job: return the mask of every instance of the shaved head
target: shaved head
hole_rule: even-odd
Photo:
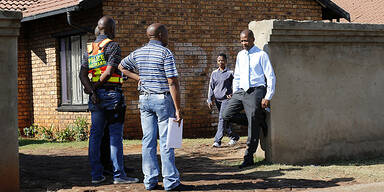
[[[98,22],[98,26],[97,27],[101,35],[106,35],[110,38],[114,38],[115,34],[115,22],[111,17],[107,16],[103,16]]]
[[[252,31],[248,29],[243,30],[240,34],[240,41],[242,45],[243,49],[248,50],[250,50],[254,45],[254,39],[255,41],[254,35]]]
[[[153,37],[158,38],[161,32],[165,32],[163,31],[166,30],[165,26],[163,24],[159,23],[155,23],[151,24],[147,29],[147,33],[146,31],[148,37],[150,38]]]
[[[164,25],[160,23],[153,23],[148,27],[146,32],[147,36],[150,40],[157,40],[162,42],[163,44],[163,46],[167,46],[168,42],[168,32],[165,26],[166,25]]]
[[[243,30],[240,34],[241,35],[248,36],[246,37],[253,38],[254,40],[254,35],[252,31],[248,29]]]

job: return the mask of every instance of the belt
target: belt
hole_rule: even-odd
[[[169,95],[170,93],[171,92],[157,93],[151,93],[143,91],[140,91],[139,94],[142,95]]]
[[[263,85],[256,87],[250,87],[246,92],[250,93],[251,92],[255,90],[256,89],[262,89],[260,88],[264,89],[267,87]],[[242,88],[240,89],[244,91]]]
[[[113,91],[122,92],[122,90],[121,86],[103,86],[98,88],[99,89],[104,89],[106,91]]]

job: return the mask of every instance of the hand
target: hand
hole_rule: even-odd
[[[96,93],[93,92],[91,95],[91,101],[94,105],[95,104],[99,103],[99,99]]]
[[[174,121],[177,122],[178,122],[178,126],[180,127],[181,122],[182,118],[182,114],[181,114],[180,110],[176,110],[175,115],[176,117]]]
[[[89,94],[91,94],[93,91],[93,89],[88,87],[89,88],[85,87],[84,88],[84,93]]]
[[[209,102],[208,104],[208,108],[211,110],[212,110],[213,102]]]
[[[228,94],[230,95],[226,95],[227,99],[231,99],[232,98],[232,94]]]
[[[94,90],[99,88],[100,86],[101,88],[102,83],[100,82],[100,78],[97,82],[93,83],[93,86]]]
[[[85,86],[84,87],[84,92],[87,94],[92,94],[95,90],[94,85],[91,83]]]
[[[262,99],[261,103],[261,107],[263,108],[266,108],[270,106],[270,100]]]

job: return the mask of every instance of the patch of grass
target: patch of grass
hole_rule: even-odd
[[[44,140],[40,140],[32,138],[19,138],[19,148],[22,149],[37,149],[35,150],[44,149],[51,149],[56,148],[54,149],[67,148],[81,148],[88,147],[88,141],[81,141],[63,142],[59,142]],[[141,140],[123,140],[123,144],[124,146],[129,145],[136,145],[141,144]]]
[[[187,145],[198,145],[205,144],[212,145],[213,143],[213,139],[211,138],[196,138],[194,139],[183,139],[183,146],[184,144]]]
[[[43,140],[33,139],[26,139],[22,138],[20,139],[19,140],[19,148],[20,150],[27,149],[37,150],[44,149],[51,149],[70,148],[83,148],[88,146],[88,141],[74,142],[60,142]]]
[[[143,140],[123,140],[123,144],[124,146],[127,145],[141,145],[142,141]]]
[[[22,147],[28,145],[34,145],[43,144],[51,141],[45,140],[39,140],[27,138],[19,138],[19,147]]]

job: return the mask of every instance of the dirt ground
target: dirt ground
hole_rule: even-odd
[[[212,148],[209,143],[199,142],[183,145],[182,149],[176,149],[176,163],[181,175],[182,183],[194,186],[194,191],[304,191],[309,189],[324,188],[361,183],[361,181],[355,178],[344,171],[340,174],[329,175],[320,173],[312,172],[312,176],[304,175],[300,176],[303,172],[300,167],[274,166],[269,166],[260,161],[258,165],[245,169],[239,169],[237,165],[240,163],[245,147],[245,140],[232,147],[224,146],[221,148]],[[83,192],[110,191],[145,191],[142,181],[143,177],[141,170],[141,145],[124,145],[125,163],[126,166],[136,170],[127,174],[132,177],[138,177],[141,182],[135,184],[113,185],[111,176],[107,177],[107,181],[99,185],[92,185],[90,182],[90,171],[87,154],[87,147],[79,147],[75,148],[71,147],[55,149],[20,149],[20,159],[21,191],[79,191]],[[298,175],[288,175],[297,172]]]

